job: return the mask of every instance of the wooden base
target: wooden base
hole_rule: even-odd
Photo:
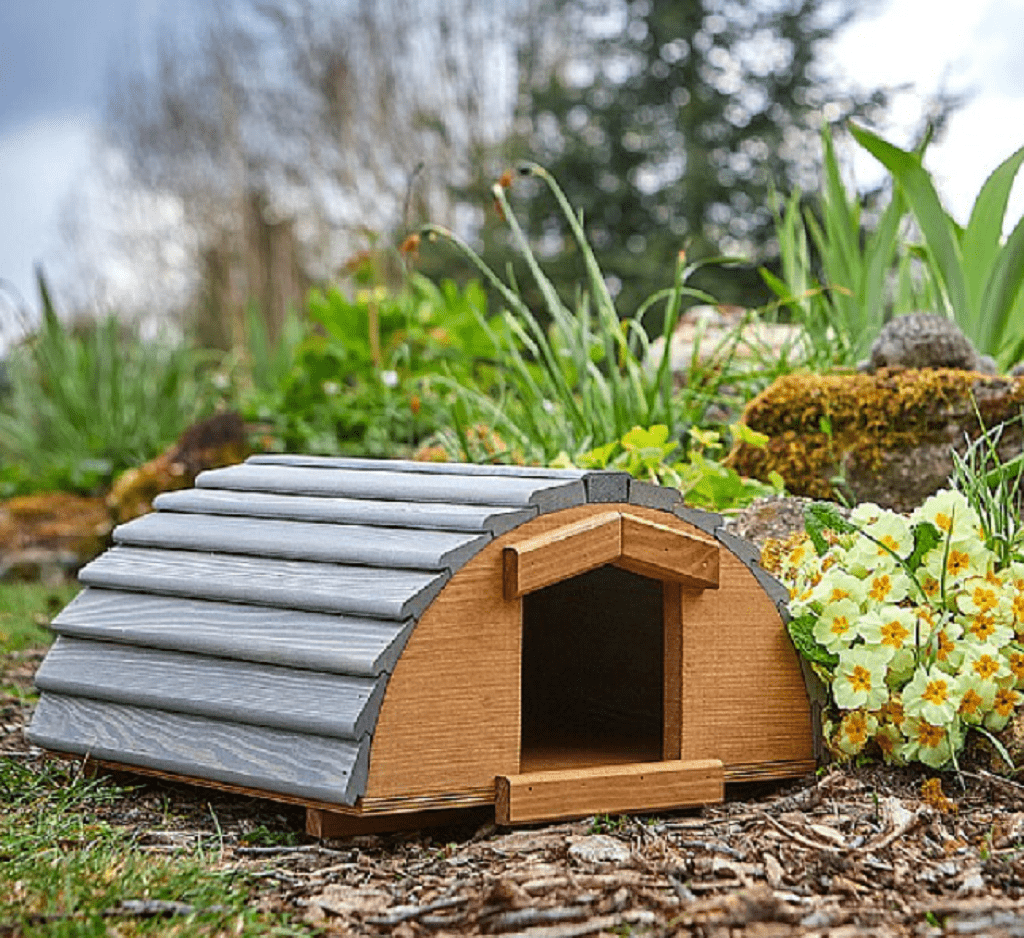
[[[495,815],[499,824],[523,823],[604,814],[672,809],[724,801],[724,775],[722,763],[717,760],[694,760],[626,764],[501,776],[497,780]]]
[[[352,836],[415,830],[431,828],[479,825],[493,818],[493,811],[488,807],[438,810],[385,815],[355,815],[315,808],[307,808],[306,819],[306,833],[317,838],[342,838]]]

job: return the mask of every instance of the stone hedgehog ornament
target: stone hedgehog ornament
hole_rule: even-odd
[[[924,313],[911,313],[894,318],[884,325],[872,346],[869,359],[857,365],[859,371],[873,373],[882,368],[947,368],[993,374],[997,371],[995,361],[989,356],[980,354],[954,321],[940,314]]]

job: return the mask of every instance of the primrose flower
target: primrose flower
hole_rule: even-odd
[[[881,725],[874,737],[874,742],[879,746],[884,760],[891,763],[902,764],[904,759],[900,751],[906,746],[906,740],[898,726],[890,723]]]
[[[850,550],[850,561],[862,565],[866,569],[891,569],[897,565],[896,557],[906,559],[912,553],[914,542],[912,531],[906,519],[891,512],[881,513],[863,522],[859,521],[854,517],[857,513],[856,508],[850,518],[862,526],[861,533]]]
[[[817,642],[833,653],[838,653],[849,646],[858,635],[855,625],[861,614],[858,604],[849,599],[841,599],[826,606],[813,627],[813,636]]]
[[[869,740],[878,731],[878,720],[872,715],[862,710],[855,710],[845,714],[840,722],[837,735],[834,740],[834,744],[842,753],[852,756],[861,752]]]
[[[1024,686],[1024,650],[1016,646],[1011,646],[1002,650],[1014,680],[1013,686],[1019,688]]]
[[[977,540],[952,541],[948,545],[944,542],[925,555],[923,565],[925,573],[941,581],[944,576],[947,589],[953,584],[958,584],[972,577],[984,577],[989,567],[992,556],[983,543]]]
[[[952,676],[936,667],[929,668],[919,667],[915,672],[909,683],[903,688],[903,708],[908,717],[919,717],[929,723],[937,725],[948,723],[953,719],[960,702],[956,692],[956,685]]]
[[[900,757],[906,760],[916,759],[933,768],[941,768],[951,759],[952,751],[947,730],[944,726],[936,725],[917,717],[910,717],[902,724],[901,728],[907,740],[900,750]]]
[[[885,684],[886,667],[888,658],[886,651],[864,645],[858,645],[841,651],[832,684],[833,695],[837,705],[844,710],[855,710],[861,708],[876,710],[886,702],[889,692]]]
[[[911,523],[926,521],[932,524],[952,541],[984,539],[980,519],[963,494],[955,490],[940,490],[926,500],[912,515]]]
[[[1013,610],[1011,594],[998,581],[988,577],[973,577],[964,581],[956,597],[956,603],[960,611],[972,615],[987,614],[992,616],[995,621],[1010,624],[1013,620]]]
[[[996,691],[992,709],[986,716],[984,722],[985,727],[993,732],[997,732],[1005,728],[1016,707],[1024,700],[1024,695],[1012,688],[1004,687]]]
[[[964,651],[963,644],[957,641],[963,634],[961,626],[955,622],[946,622],[933,634],[932,641],[935,657],[936,665],[945,671],[952,672],[958,668],[963,659]]]
[[[813,601],[819,603],[824,607],[844,599],[850,600],[859,607],[864,603],[866,596],[866,588],[864,582],[858,578],[839,569],[830,569],[822,578],[815,588],[812,594]]]
[[[911,581],[905,574],[896,570],[887,571],[879,569],[868,575],[865,581],[867,589],[868,600],[873,603],[880,604],[893,604],[898,603],[906,597],[911,587]]]
[[[980,612],[973,616],[961,617],[965,641],[974,644],[993,644],[1001,647],[1009,643],[1014,638],[1014,633],[1009,624],[999,622],[992,613]]]
[[[1000,652],[1000,647],[993,645],[971,645],[965,651],[964,659],[960,669],[962,673],[972,675],[993,685],[1007,685],[1012,684],[1012,673],[1006,661]]]

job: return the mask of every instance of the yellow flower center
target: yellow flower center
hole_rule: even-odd
[[[952,576],[957,576],[968,569],[970,560],[968,553],[953,549],[949,553],[947,560],[947,572]]]
[[[829,597],[829,602],[837,602],[842,599],[848,598],[850,595],[848,591],[841,587],[833,587]]]
[[[937,660],[944,661],[947,659],[955,647],[953,641],[949,639],[944,630],[940,630],[937,637],[937,643],[936,656]]]
[[[872,686],[871,677],[871,672],[866,668],[860,665],[856,665],[853,669],[849,677],[849,682],[856,692],[862,691],[869,692]]]
[[[990,614],[984,613],[979,613],[968,626],[968,630],[980,641],[984,642],[994,634],[996,629],[994,619]]]
[[[928,748],[934,748],[939,746],[943,742],[945,734],[943,728],[931,724],[921,720],[917,727],[916,740],[920,746]]]
[[[999,671],[999,664],[991,655],[983,655],[975,661],[972,666],[975,673],[984,680],[990,678]]]
[[[929,682],[922,693],[922,697],[930,703],[936,705],[940,705],[946,702],[949,696],[948,689],[948,682],[942,679],[936,679]]]
[[[984,703],[981,697],[974,689],[968,689],[963,696],[959,709],[960,713],[974,715]]]
[[[971,598],[976,607],[982,611],[991,611],[997,606],[997,596],[994,590],[987,586],[982,586],[978,585],[971,593]]]
[[[930,577],[925,577],[921,585],[926,596],[933,598],[938,595],[940,584],[938,578]]]
[[[880,574],[873,579],[871,589],[869,595],[878,602],[883,602],[892,590],[892,585],[891,578],[886,574]]]
[[[953,520],[951,516],[943,512],[938,512],[935,521],[937,527],[941,530],[947,533],[951,532]]]
[[[866,717],[862,714],[851,714],[844,722],[844,732],[848,739],[853,743],[860,744],[866,742],[867,734],[867,724]]]
[[[1009,665],[1017,681],[1024,679],[1024,653],[1018,652],[1013,652],[1010,654]]]
[[[838,615],[832,619],[831,626],[831,631],[834,635],[839,636],[846,634],[850,627],[850,624],[846,616]]]
[[[1002,688],[997,691],[993,708],[998,715],[1005,718],[1011,714],[1016,704],[1018,696],[1015,691],[1009,688]]]
[[[902,625],[897,619],[883,624],[881,628],[882,644],[897,648],[902,648],[910,634],[909,630]]]
[[[899,547],[899,543],[895,537],[890,534],[885,534],[880,539],[881,544],[888,548],[895,553]],[[880,549],[879,549],[880,554],[886,553]]]
[[[1024,621],[1024,592],[1019,592],[1014,595],[1012,606],[1015,619],[1019,622]]]

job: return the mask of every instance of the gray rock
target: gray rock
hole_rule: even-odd
[[[980,354],[954,321],[942,315],[927,313],[913,313],[894,318],[884,326],[872,346],[869,360],[859,365],[859,370],[872,373],[883,367],[916,368],[949,368],[993,374],[997,371],[994,360],[989,356]]]

